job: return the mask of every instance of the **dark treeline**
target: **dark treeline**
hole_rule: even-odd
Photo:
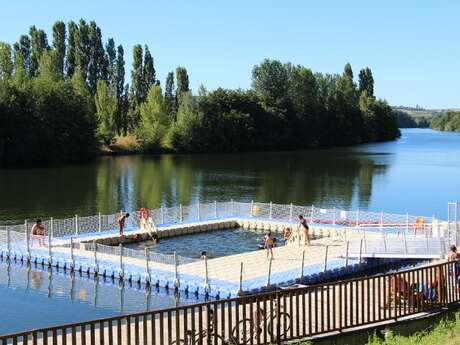
[[[397,117],[398,125],[399,128],[426,128],[430,127],[430,120],[425,117],[422,116],[414,117],[410,115],[404,111],[398,110],[394,110],[395,113]]]
[[[139,151],[150,152],[172,151],[177,152],[227,152],[257,150],[295,149],[336,146],[395,139],[399,134],[395,114],[385,101],[378,100],[374,95],[374,82],[371,70],[367,68],[360,70],[356,85],[351,66],[347,63],[342,74],[327,74],[315,73],[305,67],[268,59],[253,68],[252,87],[248,90],[219,89],[209,92],[201,85],[197,95],[192,95],[187,70],[181,66],[167,75],[163,90],[156,76],[153,57],[148,46],[137,45],[132,48],[133,61],[129,85],[126,80],[124,49],[111,38],[103,42],[101,30],[94,21],[88,23],[82,19],[77,23],[72,21],[66,24],[60,21],[53,25],[51,43],[44,31],[33,26],[13,44],[0,43],[0,157],[6,162],[23,162],[66,161],[94,155],[101,143],[112,144],[118,134],[135,136]]]

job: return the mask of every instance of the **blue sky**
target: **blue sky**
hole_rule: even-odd
[[[345,63],[350,61],[357,77],[359,69],[368,66],[372,69],[376,83],[376,94],[393,105],[419,105],[429,108],[460,108],[460,1],[368,1],[286,1],[231,0],[145,1],[91,0],[65,1],[45,0],[39,1],[3,0],[1,5],[0,40],[13,42],[33,24],[45,30],[50,35],[53,22],[58,19],[66,21],[82,18],[96,21],[101,28],[105,39],[112,37],[125,48],[126,59],[130,69],[132,46],[137,43],[148,44],[154,57],[158,76],[163,84],[167,72],[179,65],[187,67],[194,91],[201,82],[210,90],[220,86],[232,88],[248,88],[251,82],[250,77],[253,66],[268,58],[305,65],[315,71],[334,73],[342,71]]]

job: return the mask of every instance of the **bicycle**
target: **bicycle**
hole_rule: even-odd
[[[268,339],[265,339],[265,343],[274,336],[276,335],[277,306],[275,301],[275,308],[271,309],[268,316],[262,307],[260,308],[258,314],[256,310],[254,317],[241,320],[234,328],[232,332],[232,339],[237,341],[235,342],[239,344],[246,344],[251,342],[251,338],[254,340],[262,333],[265,323],[267,324]],[[290,330],[291,324],[291,318],[288,313],[281,311],[279,318],[281,332],[278,337],[283,337]]]

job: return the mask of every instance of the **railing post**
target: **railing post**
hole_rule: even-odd
[[[406,231],[404,231],[404,237],[403,242],[404,240],[404,246],[405,254],[409,253],[408,252],[407,241],[406,235]]]
[[[50,267],[52,264],[52,242],[51,244],[52,239],[51,235],[51,231],[49,231],[48,234],[48,263]]]
[[[328,254],[328,250],[329,246],[327,244],[325,248],[324,266],[324,277],[326,277],[327,273],[327,268]]]
[[[336,207],[334,207],[333,212],[333,220],[332,225],[335,225],[336,223]]]
[[[199,199],[197,205],[198,221],[202,220],[201,219],[201,212],[200,207],[200,203]]]
[[[73,237],[70,237],[70,248],[71,264],[71,270],[72,272],[75,268],[74,250],[73,245]]]
[[[54,220],[52,216],[50,219],[50,229],[51,237],[54,237]]]
[[[98,212],[98,232],[101,232],[102,230],[102,217],[101,212]]]
[[[120,270],[119,275],[120,279],[123,279],[124,277],[123,260],[123,246],[121,242],[119,245],[119,253],[120,251],[119,258]]]
[[[217,202],[215,199],[214,204],[214,218],[216,219],[218,218],[217,209]]]
[[[177,290],[180,286],[180,281],[178,275],[178,268],[177,255],[175,250],[173,254],[174,256],[174,285],[176,289]]]
[[[182,223],[183,221],[183,213],[182,204],[179,204],[179,222]]]
[[[97,244],[96,240],[93,240],[93,244],[94,258],[94,267],[95,265],[94,272],[96,274],[98,274],[99,270],[97,256]]]
[[[79,230],[78,219],[78,215],[75,215],[75,235],[78,236],[79,234]]]
[[[146,275],[147,279],[147,283],[150,284],[151,282],[151,276],[149,266],[149,257],[148,250],[146,247],[144,250],[145,259]]]
[[[251,200],[250,213],[250,217],[253,217],[254,201],[252,200]]]
[[[310,221],[310,223],[313,223],[314,207],[313,203],[311,206]]]
[[[27,221],[26,219],[24,223],[25,237],[26,241],[27,255],[27,261],[30,261],[31,254],[30,249],[30,242],[29,238],[28,229]]]
[[[290,208],[289,221],[291,222],[293,218],[293,205],[294,204],[290,203]]]
[[[346,244],[346,248],[345,265],[345,272],[348,273],[349,257],[349,241],[347,241]]]
[[[358,207],[356,215],[356,226],[359,226],[359,217],[360,211]]]
[[[302,255],[301,271],[301,275],[300,280],[301,278],[301,283],[303,282],[304,276],[304,264],[305,254],[305,250],[303,250]]]
[[[240,265],[240,272],[239,285],[239,289],[237,293],[239,295],[241,295],[243,291],[243,262],[241,262]]]
[[[271,201],[270,200],[269,213],[269,218],[271,221],[272,217],[272,209],[273,205]]]
[[[234,215],[234,202],[232,198],[230,202],[231,206],[230,204],[231,208],[231,217],[235,216]]]
[[[387,246],[386,237],[384,232],[382,232],[384,247],[384,251],[386,255],[387,253]]]
[[[10,259],[11,251],[11,242],[10,235],[11,237],[10,231],[10,230],[11,229],[7,228],[7,259]]]
[[[271,276],[272,260],[274,258],[270,257],[269,261],[268,270],[267,279],[267,283],[266,287],[269,288],[270,288],[270,280]]]

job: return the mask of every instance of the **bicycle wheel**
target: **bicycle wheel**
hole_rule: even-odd
[[[221,336],[216,334],[211,334],[210,344],[215,344],[214,337],[217,338],[217,342],[218,344],[227,345],[238,345],[238,342],[232,337],[228,338],[230,339],[225,339]]]
[[[233,341],[237,342],[239,344],[246,344],[250,342],[251,338],[251,330],[254,326],[252,320],[248,319],[246,319],[239,321],[239,323],[232,329],[232,335]]]
[[[279,320],[280,320],[280,337],[282,337],[286,335],[290,329],[291,325],[291,318],[289,314],[284,312],[281,312]],[[268,327],[268,332],[270,336],[275,336],[277,331],[276,323],[275,320],[278,319],[274,316],[269,320]]]

